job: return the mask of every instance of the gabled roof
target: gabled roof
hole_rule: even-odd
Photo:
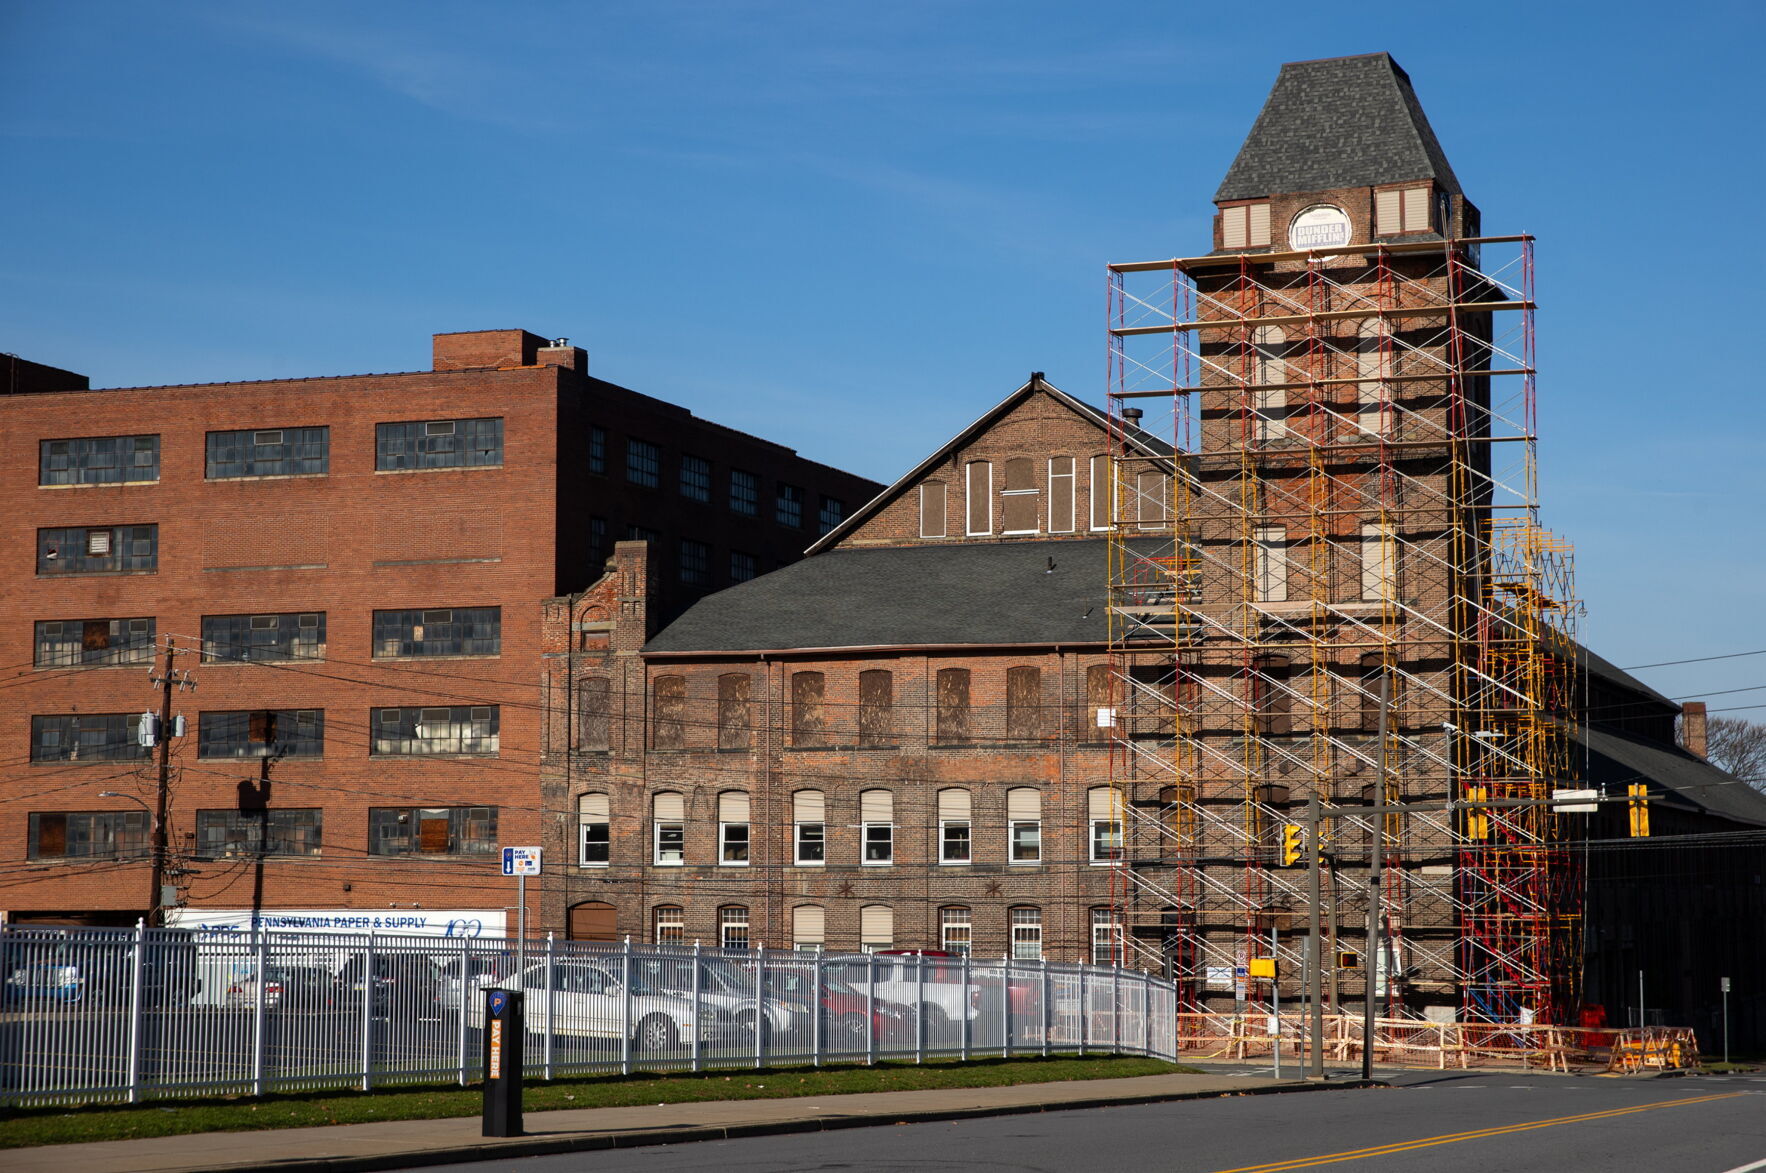
[[[1451,195],[1463,193],[1405,73],[1386,52],[1372,54],[1285,64],[1251,131],[1217,191],[1216,201],[1431,179]]]
[[[1766,794],[1682,748],[1609,730],[1581,726],[1576,729],[1575,738],[1589,750],[1586,781],[1607,786],[1609,792],[1632,781],[1643,781],[1706,812],[1732,820],[1766,826]]]
[[[851,515],[841,524],[808,547],[804,553],[814,555],[831,548],[865,521],[916,483],[956,451],[969,443],[1022,401],[1037,393],[1044,393],[1104,431],[1108,430],[1108,419],[1104,412],[1069,395],[1047,381],[1041,372],[1033,372],[1026,382]],[[1128,440],[1147,455],[1168,456],[1172,454],[1171,445],[1137,429]]]

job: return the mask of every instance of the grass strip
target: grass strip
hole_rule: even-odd
[[[953,1088],[966,1088],[1197,1072],[1193,1068],[1152,1059],[1105,1056],[1053,1056],[1041,1058],[930,1061],[920,1064],[886,1062],[874,1066],[806,1067],[692,1073],[593,1076],[529,1082],[524,1089],[524,1110],[529,1113],[553,1110]],[[0,1148],[133,1139],[218,1131],[248,1131],[390,1121],[477,1116],[483,1099],[477,1087],[422,1085],[363,1092],[335,1091],[168,1101],[144,1105],[98,1105],[0,1110]]]

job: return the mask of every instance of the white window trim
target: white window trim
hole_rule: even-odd
[[[1253,594],[1255,602],[1284,602],[1288,600],[1288,564],[1285,526],[1259,527],[1254,531],[1253,570]]]
[[[752,825],[747,822],[720,822],[718,842],[718,865],[725,867],[746,867],[750,865],[750,859],[732,860],[726,858],[726,849],[730,842],[728,835],[731,828],[741,827],[746,833],[743,842],[748,851],[748,855],[752,857]]]
[[[1111,464],[1108,454],[1092,456],[1089,460],[1088,484],[1087,523],[1089,532],[1107,532],[1110,528],[1110,519],[1115,507],[1109,484]],[[1104,525],[1095,524],[1095,520],[1100,514],[1099,502],[1100,498],[1100,480],[1104,480],[1101,515],[1104,519]]]
[[[939,865],[944,866],[967,866],[973,862],[973,819],[947,819],[939,821]],[[968,830],[968,854],[960,860],[945,858],[946,828],[961,826]]]
[[[685,821],[652,819],[653,866],[664,867],[677,867],[685,865]],[[681,836],[681,856],[677,859],[664,859],[661,845],[664,828],[679,828]]]
[[[866,867],[889,867],[894,865],[894,824],[882,822],[861,823],[861,864]],[[889,858],[882,860],[869,859],[870,832],[877,827],[888,831]]]
[[[1121,820],[1113,819],[1091,819],[1088,823],[1088,852],[1090,865],[1105,867],[1122,864],[1125,851],[1124,834]],[[1099,833],[1100,826],[1115,828],[1117,858],[1108,858],[1098,855]]]
[[[1077,478],[1074,457],[1049,457],[1047,464],[1047,483],[1050,489],[1046,510],[1048,533],[1073,533],[1077,527]],[[1062,498],[1059,483],[1065,481],[1064,495],[1070,524],[1064,528],[1057,528],[1055,524],[1057,504]],[[1056,461],[1067,461],[1068,472],[1056,472]]]
[[[598,819],[579,819],[579,833],[578,837],[579,855],[579,868],[608,868],[611,862],[611,847],[610,820]],[[608,829],[609,833],[607,846],[609,859],[600,861],[591,861],[586,858],[586,843],[584,839],[583,831],[590,826],[600,826]]]
[[[1042,863],[1042,819],[1018,819],[1007,821],[1007,856],[1009,865],[1022,867],[1037,866]],[[1017,830],[1022,827],[1034,827],[1036,831],[1037,854],[1035,859],[1016,859]]]
[[[792,826],[793,860],[796,867],[822,867],[826,865],[827,839],[825,822],[794,822]],[[802,842],[800,830],[807,827],[819,827],[822,832],[822,859],[806,859],[802,857],[801,850]]]
[[[1008,909],[1008,955],[1014,960],[1040,960],[1044,955],[1044,927],[1041,909],[1024,910],[1036,913],[1035,922],[1019,922],[1015,916],[1016,909]],[[1018,949],[1020,928],[1027,930],[1034,929],[1035,954],[1020,956]],[[1025,940],[1026,945],[1030,943],[1028,935]]]
[[[993,490],[992,463],[988,461],[970,461],[965,464],[965,530],[967,536],[991,536],[993,532],[992,524]],[[977,528],[975,513],[976,494],[974,483],[977,468],[986,469],[986,485],[979,495],[985,514],[980,520],[984,528]]]

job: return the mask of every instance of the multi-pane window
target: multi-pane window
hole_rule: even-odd
[[[968,956],[972,946],[972,912],[970,908],[961,906],[946,906],[939,909],[940,933],[940,949],[959,956]]]
[[[869,904],[860,907],[860,948],[862,952],[871,953],[892,948],[894,944],[894,911],[892,906],[883,904]]]
[[[682,539],[680,543],[679,576],[682,583],[687,585],[700,586],[709,584],[711,575],[711,547],[707,543],[690,539]]]
[[[718,706],[717,715],[718,749],[726,751],[747,750],[751,743],[752,713],[752,677],[747,673],[728,673],[718,677]]]
[[[893,675],[889,670],[875,669],[859,672],[858,745],[862,748],[878,748],[894,745],[893,700]]]
[[[735,512],[750,516],[758,515],[759,497],[759,481],[755,474],[738,469],[730,472],[730,508]]]
[[[207,433],[206,478],[211,479],[313,475],[328,473],[329,428],[324,426],[211,432]]]
[[[1016,457],[1005,461],[1003,486],[1000,502],[1003,533],[1034,533],[1038,531],[1039,493],[1034,474],[1034,463],[1029,457]]]
[[[1093,787],[1088,792],[1089,856],[1092,863],[1111,863],[1122,859],[1123,836],[1120,815],[1121,802],[1110,787]]]
[[[709,460],[691,455],[684,455],[681,461],[679,477],[680,492],[683,497],[702,502],[709,502],[711,498],[711,468]]]
[[[655,544],[660,540],[660,530],[633,523],[627,525],[626,540],[639,541]]]
[[[145,855],[149,852],[147,811],[143,810],[122,811],[34,812],[29,814],[27,854],[29,859],[92,858],[125,858]]]
[[[718,916],[719,946],[724,949],[735,950],[747,950],[750,946],[750,930],[749,911],[745,906],[735,905],[719,906]]]
[[[654,488],[659,486],[661,475],[661,453],[658,445],[635,438],[627,438],[626,477],[629,482],[644,487]]]
[[[495,755],[499,748],[499,706],[438,707],[383,708],[371,710],[372,741],[371,753],[376,756],[464,755]]]
[[[839,526],[845,520],[845,504],[841,499],[825,496],[821,497],[818,519],[818,535],[825,535]]]
[[[588,523],[588,549],[591,574],[599,573],[611,552],[608,521],[604,516],[590,516]]]
[[[869,789],[860,792],[860,812],[862,843],[862,863],[866,866],[887,866],[893,864],[893,837],[894,827],[893,792],[881,789]]]
[[[150,618],[39,620],[35,625],[35,666],[42,667],[102,666],[144,663],[152,660],[155,646],[155,619]]]
[[[579,681],[577,748],[584,751],[607,751],[611,749],[611,725],[610,682],[607,677],[587,677]]]
[[[93,762],[134,760],[147,757],[150,750],[139,741],[140,713],[91,713],[84,714],[35,716],[31,717],[31,761],[36,762]]]
[[[658,792],[652,798],[653,863],[658,866],[680,866],[684,864],[685,833],[685,804],[683,795],[678,792]]]
[[[656,945],[684,943],[685,938],[684,911],[680,905],[659,905],[652,910],[652,940]]]
[[[495,853],[497,849],[497,808],[489,805],[433,808],[369,808],[369,853],[375,855],[440,854],[458,855]]]
[[[1009,847],[1008,859],[1013,864],[1035,864],[1041,861],[1041,792],[1033,787],[1015,787],[1007,791],[1007,807]]]
[[[202,620],[203,657],[206,662],[311,660],[324,658],[326,649],[326,612],[206,616]]]
[[[652,681],[652,748],[656,750],[680,750],[686,748],[686,680],[680,676],[661,676]]]
[[[1123,936],[1120,923],[1112,909],[1105,907],[1091,909],[1092,964],[1114,966],[1123,964]]]
[[[376,426],[376,468],[381,471],[462,467],[498,466],[503,463],[503,418],[459,419],[381,423]]]
[[[719,864],[725,866],[748,866],[750,851],[750,799],[747,793],[739,791],[726,791],[718,794],[719,842]]]
[[[156,571],[157,567],[157,525],[125,525],[121,526],[48,528],[37,530],[37,573],[41,575],[86,574]]]
[[[244,811],[225,809],[197,811],[196,855],[200,858],[267,855],[316,857],[322,853],[322,810],[317,807]]]
[[[804,491],[800,487],[781,482],[777,485],[775,519],[778,524],[793,528],[801,528],[803,521]]]
[[[939,859],[940,864],[968,864],[972,860],[971,794],[968,790],[960,788],[947,788],[939,791],[937,795],[940,846]]]
[[[938,670],[936,677],[936,712],[935,743],[944,746],[968,745],[971,739],[970,674],[968,669],[950,668]]]
[[[79,485],[158,481],[159,477],[160,438],[157,434],[48,440],[40,441],[39,482],[41,486]]]
[[[376,610],[373,614],[373,654],[375,658],[496,656],[500,654],[501,616],[500,606],[419,610]]]
[[[218,711],[201,713],[198,728],[198,758],[318,757],[323,755],[324,710],[302,709],[296,710]]]
[[[741,551],[730,551],[729,576],[732,583],[740,583],[748,581],[756,577],[758,573],[758,565],[756,557],[752,554]]]
[[[1040,908],[1019,906],[1009,909],[1009,924],[1011,957],[1016,960],[1039,960],[1042,956],[1042,918]]]
[[[588,472],[605,474],[607,463],[607,431],[600,427],[589,427],[587,460]]]
[[[793,795],[793,816],[794,862],[800,866],[820,866],[826,862],[826,849],[825,796],[821,790],[798,790]]]
[[[579,867],[607,867],[610,862],[610,799],[606,793],[592,793],[578,796],[578,817]]]

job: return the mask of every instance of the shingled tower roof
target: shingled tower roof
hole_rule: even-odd
[[[1406,74],[1386,52],[1285,64],[1253,127],[1215,195],[1216,201],[1254,199],[1271,195],[1379,185],[1429,178],[1448,194],[1463,194]]]

